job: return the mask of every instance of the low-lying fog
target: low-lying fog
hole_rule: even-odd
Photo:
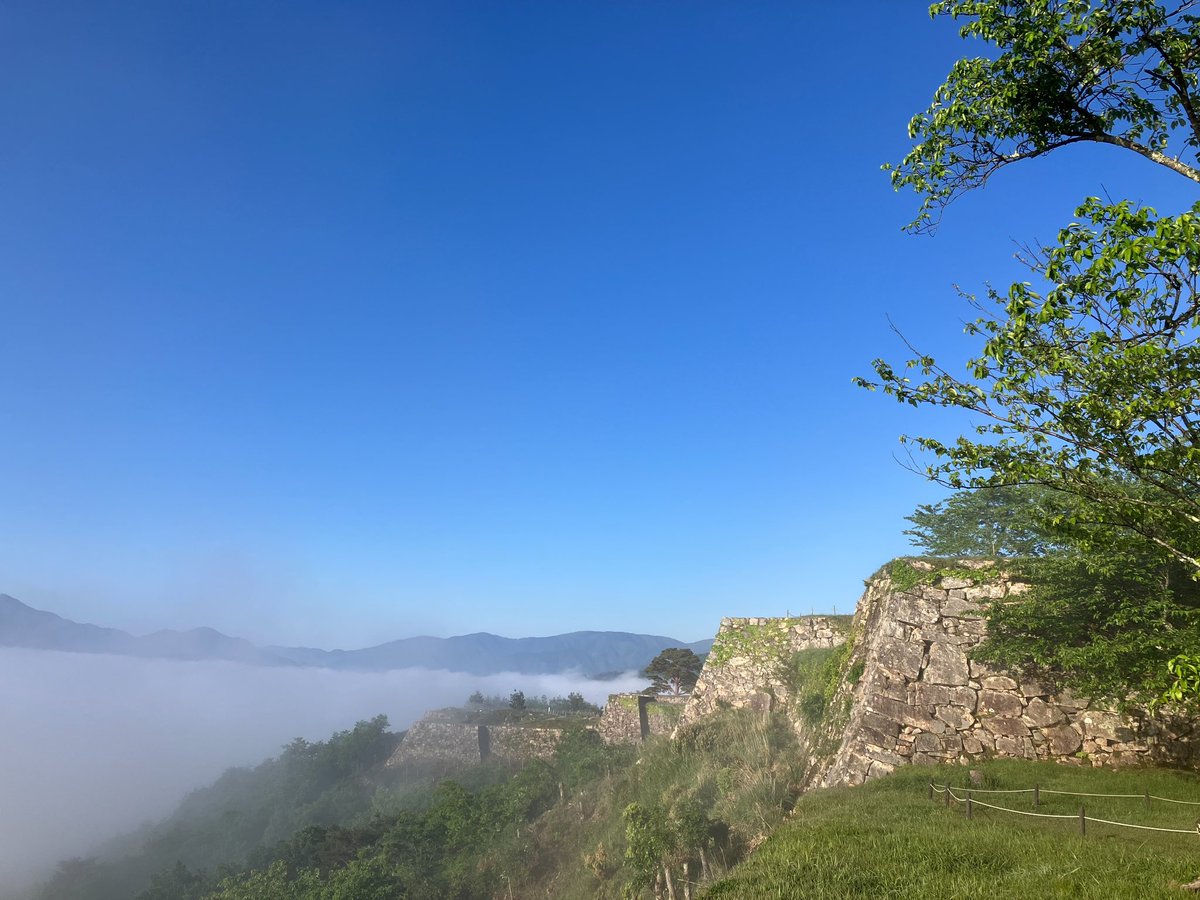
[[[0,896],[6,896],[47,873],[63,857],[86,856],[94,843],[170,813],[187,791],[210,782],[229,766],[254,764],[274,755],[295,736],[316,741],[383,712],[394,730],[404,729],[427,709],[462,704],[474,690],[505,696],[517,688],[528,694],[563,695],[575,690],[600,705],[609,693],[640,688],[646,683],[632,675],[613,681],[594,681],[571,675],[473,675],[423,670],[399,670],[383,673],[350,673],[319,669],[269,668],[218,662],[191,663],[7,648],[0,648],[0,876]]]

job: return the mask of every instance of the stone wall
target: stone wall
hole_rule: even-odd
[[[995,670],[969,658],[986,633],[984,611],[988,602],[1016,595],[1028,588],[964,561],[959,572],[934,577],[932,564],[918,560],[910,564],[929,573],[931,583],[899,591],[886,573],[869,582],[855,615],[855,632],[859,637],[849,659],[849,670],[862,672],[856,683],[844,682],[834,705],[850,709],[839,747],[819,779],[822,784],[857,784],[907,763],[963,762],[996,756],[1041,759],[1096,765],[1148,762],[1200,765],[1200,728],[1195,721],[1117,714],[1035,680]]]
[[[786,707],[789,697],[784,672],[793,653],[804,649],[837,647],[845,642],[845,626],[831,617],[811,616],[791,618],[724,618],[700,676],[680,719],[680,725],[687,724],[724,706],[736,708],[749,707],[766,710]]]
[[[608,744],[633,744],[655,735],[670,735],[678,722],[684,706],[688,700],[688,695],[649,695],[633,693],[611,694],[603,710],[598,728],[601,738]]]
[[[485,759],[519,763],[533,758],[551,758],[563,732],[556,728],[515,725],[482,725],[458,722],[438,721],[447,717],[436,712],[411,725],[387,763],[388,767],[408,767],[446,771],[451,771],[480,763]]]
[[[432,764],[450,769],[478,764],[481,760],[478,726],[456,723],[438,722],[423,719],[410,726],[386,765],[393,767],[409,765],[427,766]]]

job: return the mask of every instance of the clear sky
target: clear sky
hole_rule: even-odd
[[[1188,202],[1175,178],[1113,150],[1076,148],[1002,174],[987,190],[953,205],[935,238],[903,235],[917,200],[893,193],[878,165],[906,151],[906,127],[966,45],[948,22],[930,22],[925,3],[612,2],[5,2],[0,23],[0,591],[72,618],[141,631],[204,624],[261,641],[351,647],[407,635],[489,631],[515,636],[598,628],[710,637],[722,616],[849,610],[875,567],[906,549],[903,515],[943,494],[894,462],[898,433],[940,428],[938,421],[851,386],[875,356],[902,357],[888,314],[924,349],[958,360],[969,354],[954,290],[1014,279],[1013,242],[1051,238],[1082,197],[1106,190],[1173,211]]]

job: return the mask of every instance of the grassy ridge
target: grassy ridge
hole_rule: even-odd
[[[927,781],[966,785],[967,770],[960,766],[908,768],[864,786],[817,791],[801,798],[789,820],[748,860],[702,895],[708,900],[810,898],[934,898],[966,897],[1177,898],[1185,896],[1177,886],[1200,876],[1200,834],[1167,834],[1088,823],[1086,837],[1079,837],[1077,821],[1037,819],[975,807],[970,822],[959,805],[948,808],[927,798]],[[1200,802],[1200,775],[1148,769],[1109,771],[1012,760],[980,764],[986,788],[1027,788],[1038,782],[1042,788],[1097,793],[1151,794]],[[1039,813],[1077,814],[1083,802],[1088,816],[1172,828],[1194,829],[1200,807],[1154,802],[1148,811],[1143,801],[1042,795]],[[1030,794],[976,795],[995,804],[1033,812]]]

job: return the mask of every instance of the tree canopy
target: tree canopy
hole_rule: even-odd
[[[977,312],[965,331],[980,344],[961,375],[909,344],[912,356],[898,367],[878,358],[874,377],[857,381],[912,406],[957,409],[973,414],[970,429],[949,440],[934,436],[903,437],[924,475],[953,488],[986,489],[1037,485],[1071,499],[1048,523],[1073,552],[1039,571],[1043,584],[1021,601],[992,613],[994,651],[1009,662],[1050,666],[1081,675],[1099,658],[1110,664],[1104,691],[1153,691],[1173,654],[1200,644],[1200,604],[1189,580],[1200,576],[1200,426],[1200,204],[1169,216],[1124,200],[1086,199],[1052,246],[1027,249],[1020,255],[1031,279],[965,298]],[[1195,3],[1136,0],[941,0],[930,13],[961,20],[961,35],[990,44],[994,55],[956,62],[929,108],[910,123],[914,147],[892,171],[893,186],[913,188],[922,199],[912,230],[931,230],[954,197],[984,185],[999,168],[1086,141],[1128,149],[1198,184],[1196,153],[1200,148],[1200,20]],[[1138,571],[1113,571],[1115,560]]]
[[[1060,546],[1062,541],[1050,525],[1051,520],[1062,515],[1066,507],[1066,499],[1061,493],[1034,486],[1001,486],[973,491],[959,491],[939,503],[922,505],[906,518],[914,526],[904,531],[912,544],[935,556],[984,557],[1017,557],[1040,556]]]
[[[645,674],[651,681],[652,689],[660,693],[670,692],[677,695],[690,690],[695,685],[703,665],[703,660],[688,648],[667,648],[658,654],[646,667]]]
[[[940,0],[930,7],[930,14],[962,21],[960,33],[993,46],[995,55],[961,58],[935,93],[930,107],[909,122],[914,148],[891,172],[895,187],[912,187],[923,198],[917,218],[909,227],[919,231],[935,228],[945,207],[964,192],[984,185],[999,169],[1076,143],[1093,142],[1124,148],[1200,184],[1200,172],[1193,159],[1200,148],[1200,97],[1197,90],[1197,64],[1200,57],[1200,22],[1195,1],[1165,3],[1142,0]]]
[[[1200,573],[1200,451],[1194,446],[1200,419],[1200,350],[1196,340],[1200,319],[1197,273],[1200,268],[1200,211],[1160,218],[1151,210],[1091,199],[1078,210],[1082,219],[1060,232],[1059,244],[1029,264],[1044,290],[1027,281],[1012,285],[1005,295],[992,290],[976,308],[985,313],[966,328],[984,344],[964,375],[953,374],[927,355],[917,355],[898,369],[881,359],[874,362],[878,381],[860,381],[915,406],[956,407],[978,416],[972,433],[947,442],[931,435],[904,439],[927,454],[927,476],[955,488],[1036,483],[1088,499],[1088,523],[1134,531]]]

